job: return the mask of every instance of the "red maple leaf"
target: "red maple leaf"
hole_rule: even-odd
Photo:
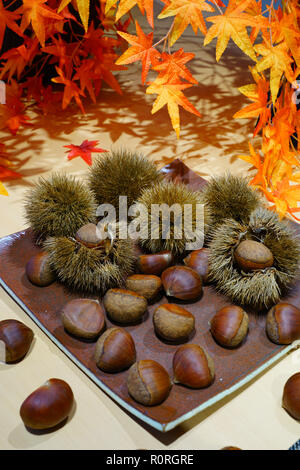
[[[9,180],[18,179],[22,177],[22,175],[8,168],[1,165],[0,166],[0,179],[1,181],[5,180]]]
[[[68,159],[71,160],[77,157],[81,157],[89,166],[92,164],[92,160],[91,156],[92,152],[97,152],[101,153],[109,151],[101,148],[98,148],[94,147],[98,144],[98,140],[94,141],[85,140],[79,145],[80,146],[72,144],[68,145],[63,146],[70,149],[71,150],[67,151],[68,155]]]

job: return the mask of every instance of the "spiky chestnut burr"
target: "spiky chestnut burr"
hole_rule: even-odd
[[[44,249],[49,253],[50,265],[57,277],[59,281],[66,285],[73,290],[85,293],[96,293],[101,296],[110,288],[117,287],[123,284],[127,276],[132,273],[136,260],[133,241],[129,239],[124,239],[114,238],[109,245],[105,244],[95,248],[90,248],[83,244],[79,241],[72,237],[49,237],[44,243]]]
[[[216,225],[222,223],[225,219],[230,218],[242,223],[249,223],[250,214],[261,205],[261,200],[257,192],[249,186],[246,178],[229,174],[218,177],[212,177],[202,192],[203,203],[208,206],[211,213],[211,224],[212,228]]]
[[[300,257],[300,251],[299,238],[287,221],[280,221],[275,213],[261,207],[252,213],[248,224],[242,224],[235,220],[229,219],[214,229],[209,245],[210,250],[209,261],[209,279],[215,283],[217,289],[237,303],[261,309],[268,308],[277,303],[282,295],[286,292],[297,276]],[[264,269],[260,269],[245,273],[236,263],[234,257],[234,251],[241,241],[249,239],[261,242],[273,253],[273,265]]]
[[[83,225],[89,222],[94,222],[96,215],[96,203],[92,194],[84,184],[73,177],[57,173],[53,173],[48,179],[40,178],[38,182],[33,189],[28,192],[25,203],[25,214],[26,218],[37,238],[37,242],[40,243],[48,236],[71,236]]]
[[[188,242],[194,241],[195,237],[203,243],[205,227],[209,218],[209,211],[204,207],[204,214],[197,212],[197,204],[202,205],[200,192],[197,192],[190,189],[184,183],[165,182],[161,182],[144,190],[137,202],[147,208],[147,213],[140,212],[139,219],[141,229],[140,234],[140,244],[146,249],[153,253],[164,251],[170,251],[175,255],[180,255],[184,253]],[[170,214],[170,231],[168,234],[162,223],[166,220],[160,211],[159,217],[153,217],[153,205],[159,205],[164,204],[167,209],[176,204],[179,209],[178,214]],[[187,220],[184,215],[186,209],[185,205],[191,206],[191,218],[186,227]],[[151,233],[157,233],[156,238],[152,237]],[[181,238],[177,238],[176,229]]]
[[[128,208],[138,198],[144,189],[161,180],[162,176],[152,162],[143,155],[124,149],[114,150],[101,156],[95,160],[89,172],[89,185],[94,194],[99,205],[105,203],[112,204],[117,211],[119,204],[119,196],[127,196],[127,200]]]

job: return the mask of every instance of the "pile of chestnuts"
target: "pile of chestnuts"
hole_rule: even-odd
[[[168,396],[174,383],[193,389],[201,389],[211,385],[215,377],[215,367],[213,359],[207,351],[199,344],[189,343],[195,328],[195,317],[186,307],[177,302],[189,303],[198,301],[203,294],[203,286],[209,282],[209,248],[194,251],[184,258],[183,265],[176,265],[173,254],[169,251],[152,254],[143,254],[139,256],[136,264],[137,272],[127,277],[122,287],[110,288],[104,295],[102,308],[98,300],[85,298],[72,299],[60,311],[61,322],[66,332],[75,338],[95,342],[94,357],[95,364],[103,373],[112,374],[127,370],[127,387],[129,396],[142,405],[153,406],[161,404]],[[71,412],[73,401],[73,394],[68,384],[58,379],[50,379],[27,398],[21,406],[20,415],[26,426],[38,429],[53,427],[63,421]],[[172,357],[172,375],[159,363],[149,358],[138,358],[134,339],[125,326],[135,325],[143,321],[147,314],[148,306],[161,298],[165,294],[169,303],[163,303],[156,307],[152,315],[153,331],[160,341],[179,345]],[[209,322],[211,336],[221,348],[237,348],[245,341],[249,330],[249,317],[244,309],[236,305],[228,305],[215,312]],[[276,344],[289,344],[300,337],[300,310],[291,304],[283,303],[273,306],[267,315],[266,326],[267,337]],[[271,266],[273,262],[272,255],[264,246],[253,241],[245,241],[240,243],[234,254],[235,260],[244,271]],[[37,286],[48,286],[55,280],[49,265],[48,253],[42,251],[29,260],[26,266],[26,273],[29,280]],[[0,321],[0,339],[6,343],[6,358],[8,362],[16,360],[26,354],[32,340],[31,331],[24,326],[20,328],[19,337],[23,338],[23,349],[16,345],[13,353],[6,323]],[[300,374],[295,374],[286,384],[283,396],[283,406],[295,419],[300,419]],[[106,316],[114,324],[109,329],[106,325]],[[94,247],[95,241],[91,235],[89,240],[90,246]],[[80,236],[80,230],[76,236]]]

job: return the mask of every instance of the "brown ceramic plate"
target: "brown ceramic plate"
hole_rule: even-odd
[[[95,365],[94,356],[95,343],[84,342],[71,336],[65,332],[60,319],[60,310],[65,303],[76,296],[68,292],[62,285],[55,283],[50,286],[42,288],[33,286],[27,279],[25,273],[25,266],[30,257],[40,250],[33,243],[30,230],[26,230],[0,239],[0,283],[7,292],[65,354],[103,390],[119,404],[131,413],[160,431],[167,431],[236,390],[290,350],[292,346],[277,346],[268,340],[265,333],[265,317],[257,312],[250,312],[250,328],[246,341],[238,348],[234,350],[224,349],[216,344],[209,331],[209,321],[218,309],[230,303],[225,297],[216,293],[212,286],[204,287],[204,295],[198,302],[184,305],[196,317],[196,334],[189,340],[203,346],[215,360],[216,378],[210,387],[200,390],[192,390],[180,385],[174,385],[168,398],[159,406],[147,407],[137,404],[128,394],[126,384],[128,371],[115,374],[108,374],[100,371]],[[152,315],[158,304],[167,302],[167,298],[163,298],[156,304],[150,306],[141,324],[125,327],[133,336],[136,346],[138,359],[150,358],[161,363],[172,376],[172,357],[178,346],[166,344],[157,338],[153,330]],[[180,160],[176,160],[162,170],[166,177],[185,182],[194,189],[198,189],[205,184],[204,180],[190,170]],[[300,279],[292,293],[291,302],[300,307]],[[107,319],[107,328],[113,324]]]

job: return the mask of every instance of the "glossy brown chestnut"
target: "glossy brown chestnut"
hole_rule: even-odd
[[[234,254],[234,258],[236,262],[243,271],[248,272],[250,271],[264,269],[273,265],[274,260],[273,255],[269,248],[262,243],[252,240],[244,240],[239,244],[235,250]]]
[[[193,315],[188,311],[180,306],[175,304],[162,304],[155,309],[153,316],[153,322],[156,333],[162,338],[169,341],[179,342],[187,339],[193,330],[195,325],[195,319]]]
[[[246,335],[248,330],[249,324],[249,318],[246,312],[241,308],[237,306],[231,305],[223,308],[218,311],[212,319],[210,323],[211,325],[210,329],[213,336],[216,341],[221,345],[225,347],[236,347],[242,342]]]
[[[112,320],[123,324],[132,323],[136,322],[140,320],[147,309],[147,300],[142,296],[133,291],[117,288],[108,290],[104,297],[104,306],[109,315]]]
[[[175,297],[182,300],[195,300],[199,298],[202,293],[202,281],[200,276],[197,272],[190,268],[185,266],[172,266],[167,269],[163,272],[161,277],[163,285],[165,291],[167,296]]]
[[[145,300],[151,301],[157,298],[162,289],[162,284],[161,280],[158,276],[154,275],[139,274],[135,274],[128,277],[126,281],[126,287],[130,290],[135,292],[141,295],[147,299]]]
[[[77,232],[75,236],[76,240],[82,244],[89,248],[94,248],[103,245],[104,241],[102,237],[101,238],[100,233],[96,225],[92,223],[88,223],[80,228]]]
[[[195,270],[201,276],[203,283],[206,283],[208,279],[209,256],[209,251],[211,251],[207,248],[203,248],[198,250],[193,251],[183,260],[185,265]]]
[[[34,335],[32,330],[21,322],[13,319],[6,320],[0,321],[0,342],[3,346],[0,351],[1,353],[0,360],[7,363],[15,362],[23,358],[27,353],[29,349],[33,339]]]
[[[97,300],[81,298],[83,299],[74,299],[68,302],[63,308],[61,312],[61,316],[64,327],[69,333],[82,338],[90,339],[97,338],[105,327],[105,318],[103,310],[101,306]]]
[[[38,286],[43,287],[47,286],[51,284],[55,281],[55,276],[50,267],[49,260],[49,254],[43,251],[33,256],[27,263],[26,266],[26,274],[30,282]]]
[[[111,328],[104,332],[98,340],[96,345],[95,358],[97,366],[102,370],[106,372],[118,372],[128,368],[136,361],[136,354],[135,345],[131,335],[124,328],[115,328]]]
[[[137,262],[137,267],[142,273],[147,274],[160,275],[163,271],[174,263],[174,259],[173,254],[169,251],[165,251],[153,254],[140,255]]]
[[[27,397],[21,406],[20,411],[21,418],[26,426],[32,429],[46,429],[51,428],[62,422],[70,413],[74,401],[73,393],[69,385],[61,379],[51,378]]]
[[[227,446],[221,449],[219,450],[243,450],[239,448],[234,446]]]
[[[215,373],[214,363],[212,359],[203,348],[196,344],[187,344],[179,347],[176,352],[173,359],[174,383],[180,383],[194,389],[203,388],[209,386],[213,381]]]
[[[284,387],[283,393],[282,404],[283,408],[294,418],[297,420],[300,420],[300,371],[291,376],[287,381]]]
[[[151,360],[140,360],[131,366],[127,381],[128,390],[130,395],[138,402],[147,406],[159,404],[166,399],[169,394],[171,387],[171,381],[168,373],[164,368],[164,367],[155,361]]]
[[[268,336],[271,341],[277,344],[290,344],[294,341],[300,338],[300,310],[294,306],[290,304],[286,303],[278,304],[270,309],[267,316],[266,327],[266,331]]]

